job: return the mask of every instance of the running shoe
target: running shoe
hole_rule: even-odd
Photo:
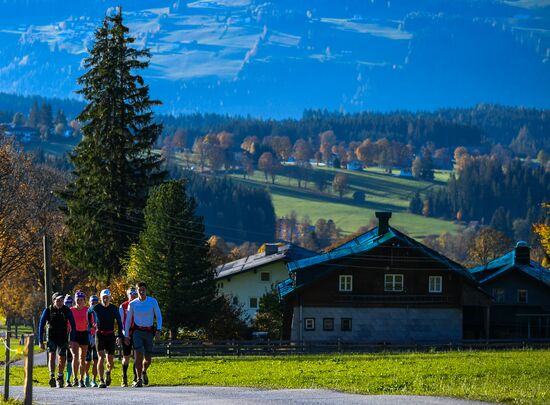
[[[84,380],[80,380],[79,387],[82,388],[86,388],[86,384],[85,384]]]
[[[111,384],[111,374],[110,372],[106,372],[106,378],[105,380],[106,386],[110,386]]]
[[[121,387],[128,387],[128,380],[126,376],[125,377],[124,375],[121,383]]]
[[[98,388],[98,385],[95,379],[93,381],[92,379],[91,387],[94,388]]]
[[[133,386],[131,387],[137,387],[135,388],[143,387],[143,383],[141,379],[139,379],[131,385]]]
[[[143,385],[147,386],[149,384],[149,380],[146,372],[143,372]]]
[[[67,379],[66,383],[66,387],[72,387],[72,385],[69,379],[68,381]]]
[[[76,377],[73,382],[73,387],[79,387],[79,381]]]
[[[90,382],[90,378],[87,374],[85,378],[85,383],[86,387],[90,387],[91,386]]]
[[[56,383],[56,387],[58,388],[62,388],[64,387],[64,383],[63,378],[57,378]]]
[[[54,376],[50,376],[49,384],[52,388],[56,387],[56,380]]]
[[[99,388],[105,388],[107,387],[106,383],[102,380],[101,382],[100,380]]]

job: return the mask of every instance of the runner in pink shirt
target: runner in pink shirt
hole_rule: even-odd
[[[86,356],[89,344],[88,329],[88,308],[86,305],[86,295],[80,290],[75,293],[75,301],[76,305],[71,308],[72,313],[75,320],[76,328],[76,344],[73,350],[73,365],[74,381],[73,386],[82,388],[86,387],[84,380],[86,369]],[[78,378],[80,374],[80,381]]]

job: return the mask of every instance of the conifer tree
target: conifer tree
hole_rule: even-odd
[[[44,101],[41,105],[39,112],[39,124],[47,129],[51,128],[52,126],[53,121],[52,114],[52,109],[51,105],[45,102]]]
[[[84,62],[86,73],[77,80],[82,87],[79,91],[88,103],[77,118],[82,124],[83,139],[70,157],[74,167],[74,180],[63,195],[67,205],[67,223],[70,233],[67,249],[67,256],[73,265],[86,269],[92,274],[107,281],[121,270],[120,258],[125,255],[129,246],[136,240],[143,223],[143,212],[150,187],[161,182],[165,174],[159,171],[161,160],[152,153],[152,146],[163,128],[153,121],[152,106],[161,103],[150,99],[148,87],[137,72],[148,67],[150,55],[148,50],[138,50],[132,47],[134,40],[128,33],[119,7],[117,15],[106,17],[95,33],[95,41],[89,56]]]
[[[196,215],[197,206],[194,198],[187,196],[184,181],[173,180],[154,188],[148,200],[145,212],[145,228],[140,236],[138,244],[132,246],[128,261],[128,275],[137,281],[142,280],[147,283],[149,291],[158,299],[164,322],[170,331],[171,337],[175,338],[178,327],[194,328],[206,325],[211,318],[216,307],[216,288],[213,269],[209,261],[209,250],[202,217]]]
[[[39,108],[36,99],[33,103],[28,119],[28,126],[36,128],[39,122]]]

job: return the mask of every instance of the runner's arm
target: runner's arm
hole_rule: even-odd
[[[76,341],[76,325],[75,320],[73,314],[71,310],[69,310],[68,313],[68,318],[70,325],[70,341],[72,342]]]
[[[118,311],[115,306],[115,317],[118,327],[118,335],[121,339],[124,337],[123,332],[123,327],[121,317],[119,311]]]
[[[161,331],[162,329],[162,317],[160,309],[158,303],[158,302],[155,298],[154,305],[154,310],[156,318],[157,326],[157,331]]]
[[[129,304],[128,306],[128,310],[124,327],[125,332],[125,336],[128,337],[130,336],[130,331],[131,325],[133,318],[134,308],[133,310],[133,305]]]
[[[91,331],[93,327],[93,312],[92,307],[88,309],[87,318],[88,316],[88,329],[89,329],[91,333]]]
[[[45,308],[41,316],[39,323],[39,341],[41,344],[44,340],[44,337],[45,325],[48,320],[49,322],[49,313],[48,308]]]

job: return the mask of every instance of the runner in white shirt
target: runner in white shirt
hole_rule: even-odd
[[[153,345],[153,337],[158,342],[162,325],[162,317],[157,300],[146,295],[146,284],[142,282],[137,284],[138,298],[131,301],[128,306],[128,312],[126,318],[125,327],[126,345],[130,344],[130,329],[133,328],[133,344],[135,356],[135,364],[138,380],[132,385],[135,387],[141,387],[149,383],[148,377],[146,372],[151,363],[151,357]],[[156,318],[156,329],[154,326],[154,318]]]

